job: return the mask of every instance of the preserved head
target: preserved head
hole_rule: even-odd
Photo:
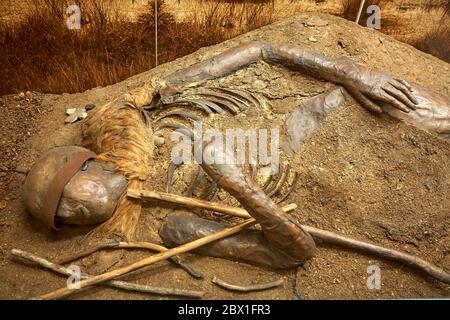
[[[127,181],[125,177],[113,171],[105,164],[95,160],[95,154],[87,149],[77,146],[56,147],[47,152],[34,164],[27,177],[24,184],[24,202],[30,213],[48,226],[55,229],[61,224],[89,225],[101,223],[111,217],[120,198],[126,189]]]

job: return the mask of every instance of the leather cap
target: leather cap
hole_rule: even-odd
[[[76,146],[69,146],[65,147],[59,147],[52,149],[44,154],[33,166],[26,178],[24,185],[24,201],[27,208],[31,214],[40,220],[46,225],[51,228],[56,229],[55,220],[58,205],[65,186],[87,160],[95,158],[96,154],[84,148]]]

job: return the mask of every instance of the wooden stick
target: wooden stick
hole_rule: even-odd
[[[164,295],[170,295],[186,297],[191,298],[202,298],[206,292],[176,289],[162,288],[144,285],[137,284],[121,281],[112,280],[104,284],[105,285],[116,288],[129,291],[134,291],[153,294]],[[13,249],[11,252],[14,256],[22,258],[35,263],[40,266],[66,276],[72,276],[73,274],[69,269],[55,263],[53,263],[45,259],[32,254],[18,249]],[[80,277],[82,279],[87,279],[92,276],[85,274],[81,274]]]
[[[101,250],[108,249],[142,249],[151,250],[159,252],[167,251],[169,249],[160,245],[148,242],[112,242],[110,243],[100,244],[87,249],[72,255],[66,257],[56,261],[57,264],[63,265],[76,260],[83,258],[96,252]],[[188,274],[197,279],[202,279],[203,275],[184,262],[183,262],[181,258],[177,256],[175,256],[168,259],[169,261],[178,266],[188,273]]]
[[[224,205],[223,203],[206,201],[197,199],[168,193],[158,192],[146,190],[132,189],[128,189],[127,196],[132,198],[146,200],[159,200],[167,202],[181,205],[193,208],[199,208],[206,209],[230,215],[243,218],[250,218],[250,216],[245,209],[231,206]],[[290,204],[283,207],[282,210],[288,212],[295,210],[298,206],[295,204]]]
[[[110,242],[108,243],[100,244],[87,249],[72,255],[63,258],[56,261],[57,264],[63,265],[76,260],[83,258],[96,252],[101,250],[108,249],[117,249],[134,248],[151,250],[159,252],[165,251],[169,250],[166,247],[156,244],[148,242]]]
[[[384,247],[353,239],[340,235],[336,233],[307,226],[302,226],[304,230],[310,234],[315,240],[319,240],[325,243],[332,244],[338,246],[361,251],[362,252],[404,264],[422,271],[432,277],[445,283],[450,284],[450,274],[441,268],[430,263],[416,256],[393,249],[384,248]]]
[[[357,15],[355,19],[355,21],[358,25],[362,12],[363,8],[364,8],[365,0],[361,0],[360,5],[358,10]]]
[[[402,252],[397,250],[391,249],[346,237],[333,232],[328,231],[308,226],[302,225],[301,227],[315,239],[326,243],[359,251],[408,265],[424,272],[434,278],[445,283],[450,283],[450,274],[444,270],[416,256]],[[209,209],[226,214],[246,218],[251,217],[244,209],[228,206],[217,203],[209,202],[175,195],[143,190],[129,189],[127,195],[134,198],[143,199],[157,199],[178,204],[189,205],[187,206]],[[288,206],[282,209],[287,212]]]
[[[63,265],[76,260],[83,258],[92,254],[100,250],[114,248],[117,246],[118,242],[109,242],[111,243],[99,244],[94,246],[90,248],[88,248],[76,253],[56,260],[55,264]]]
[[[126,248],[135,249],[146,249],[155,251],[159,252],[163,252],[169,250],[169,249],[163,246],[156,244],[148,242],[119,242],[118,248],[128,249]],[[168,260],[181,268],[186,272],[193,277],[197,279],[202,279],[204,278],[203,274],[197,271],[192,267],[188,264],[183,261],[180,256],[172,256]]]
[[[257,291],[266,290],[272,288],[277,287],[283,284],[284,281],[285,280],[281,279],[267,283],[258,284],[246,285],[245,286],[241,285],[236,285],[227,283],[215,277],[212,280],[212,282],[221,287],[232,291],[245,292]]]
[[[163,260],[170,258],[170,257],[196,249],[202,246],[239,232],[250,226],[256,224],[256,220],[252,218],[239,224],[222,230],[204,237],[157,254],[143,259],[132,264],[118,269],[85,279],[79,282],[79,287],[81,289],[107,281],[133,271],[150,265]],[[37,297],[37,299],[58,299],[69,295],[77,290],[66,288],[62,288]]]

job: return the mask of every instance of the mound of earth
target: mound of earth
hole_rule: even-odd
[[[347,236],[415,254],[450,271],[450,143],[437,137],[384,116],[377,117],[368,113],[356,103],[348,103],[327,116],[322,125],[304,145],[302,153],[294,159],[293,167],[300,175],[300,182],[288,200],[299,206],[293,214],[304,224],[338,232]],[[82,248],[89,228],[64,227],[57,232],[49,230],[27,213],[21,200],[21,186],[28,170],[41,154],[52,147],[79,144],[81,140],[80,122],[64,125],[66,107],[82,107],[89,103],[102,104],[156,77],[165,75],[248,40],[286,42],[314,49],[330,57],[347,56],[415,82],[450,97],[450,65],[380,33],[336,17],[322,14],[309,14],[294,17],[262,28],[212,47],[204,48],[195,53],[108,87],[92,89],[80,94],[51,95],[36,93],[1,97],[0,104],[3,112],[0,121],[0,246],[0,298],[7,299],[32,297],[65,286],[66,280],[50,272],[15,262],[10,255],[11,248],[19,248],[54,260]],[[206,276],[204,280],[196,280],[166,261],[124,278],[141,284],[206,291],[209,299],[288,299],[449,297],[450,287],[401,265],[351,251],[319,244],[316,256],[296,270],[276,271],[220,259],[190,254],[185,255],[187,262]],[[224,85],[259,93],[272,103],[268,110],[249,110],[235,117],[230,116],[216,117],[207,120],[210,126],[242,128],[282,126],[286,112],[292,110],[305,99],[326,91],[335,86],[283,68],[258,63],[222,79],[211,81],[206,85]],[[189,212],[156,203],[144,204],[137,234],[139,241],[158,241],[158,228],[169,214]],[[214,276],[235,284],[262,283],[283,277],[285,283],[276,289],[245,294],[229,292],[217,287],[210,281]],[[170,146],[167,142],[156,150],[146,189],[164,191],[165,175],[161,169],[168,167]],[[105,288],[91,289],[70,296],[79,299],[145,299],[162,297],[121,291]],[[367,288],[368,268],[377,264],[381,271],[381,288],[377,290]],[[182,190],[191,174],[190,167],[177,171],[175,192]],[[125,265],[149,254],[141,251],[132,251],[118,264]],[[214,217],[209,213],[201,212],[203,216]]]

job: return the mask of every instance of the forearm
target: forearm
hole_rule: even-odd
[[[303,262],[312,257],[315,251],[315,243],[311,236],[303,230],[299,223],[293,220],[284,212],[261,190],[257,184],[252,181],[247,181],[247,186],[238,192],[232,188],[225,189],[239,201],[251,216],[255,218],[259,223],[266,238],[271,245],[295,259],[299,262]]]
[[[293,45],[289,44],[275,44],[259,41],[252,41],[224,51],[224,52],[176,72],[170,75],[165,79],[168,85],[175,86],[182,85],[187,83],[214,79],[222,77],[237,71],[253,63],[260,61],[264,61],[270,64],[274,64],[281,65],[294,70],[298,70],[309,74],[317,78],[334,82],[341,83],[343,74],[339,62],[343,59],[329,59],[316,52]]]
[[[256,219],[261,226],[264,234],[269,243],[275,248],[285,253],[300,263],[312,257],[315,251],[315,245],[314,241],[308,233],[303,230],[301,226],[280,209],[261,189],[254,180],[245,175],[238,166],[230,164],[218,164],[220,163],[208,164],[204,160],[201,164],[205,172],[216,182],[218,186],[229,193],[236,198],[252,217]],[[211,150],[215,150],[214,144],[207,144],[202,154],[211,154]],[[233,160],[226,155],[224,158],[217,154],[219,160]]]
[[[192,65],[184,69],[178,71],[168,76],[165,80],[169,86],[176,86],[183,85],[190,82],[194,82],[219,78],[230,74],[262,59],[262,50],[263,44],[260,42],[248,42],[227,50],[217,55]]]
[[[336,59],[328,58],[317,52],[294,45],[283,43],[285,44],[265,44],[262,51],[264,61],[270,64],[274,64],[281,65],[290,69],[300,71],[308,74],[316,78],[333,82],[340,83],[342,72],[339,67],[339,61],[343,58]]]

